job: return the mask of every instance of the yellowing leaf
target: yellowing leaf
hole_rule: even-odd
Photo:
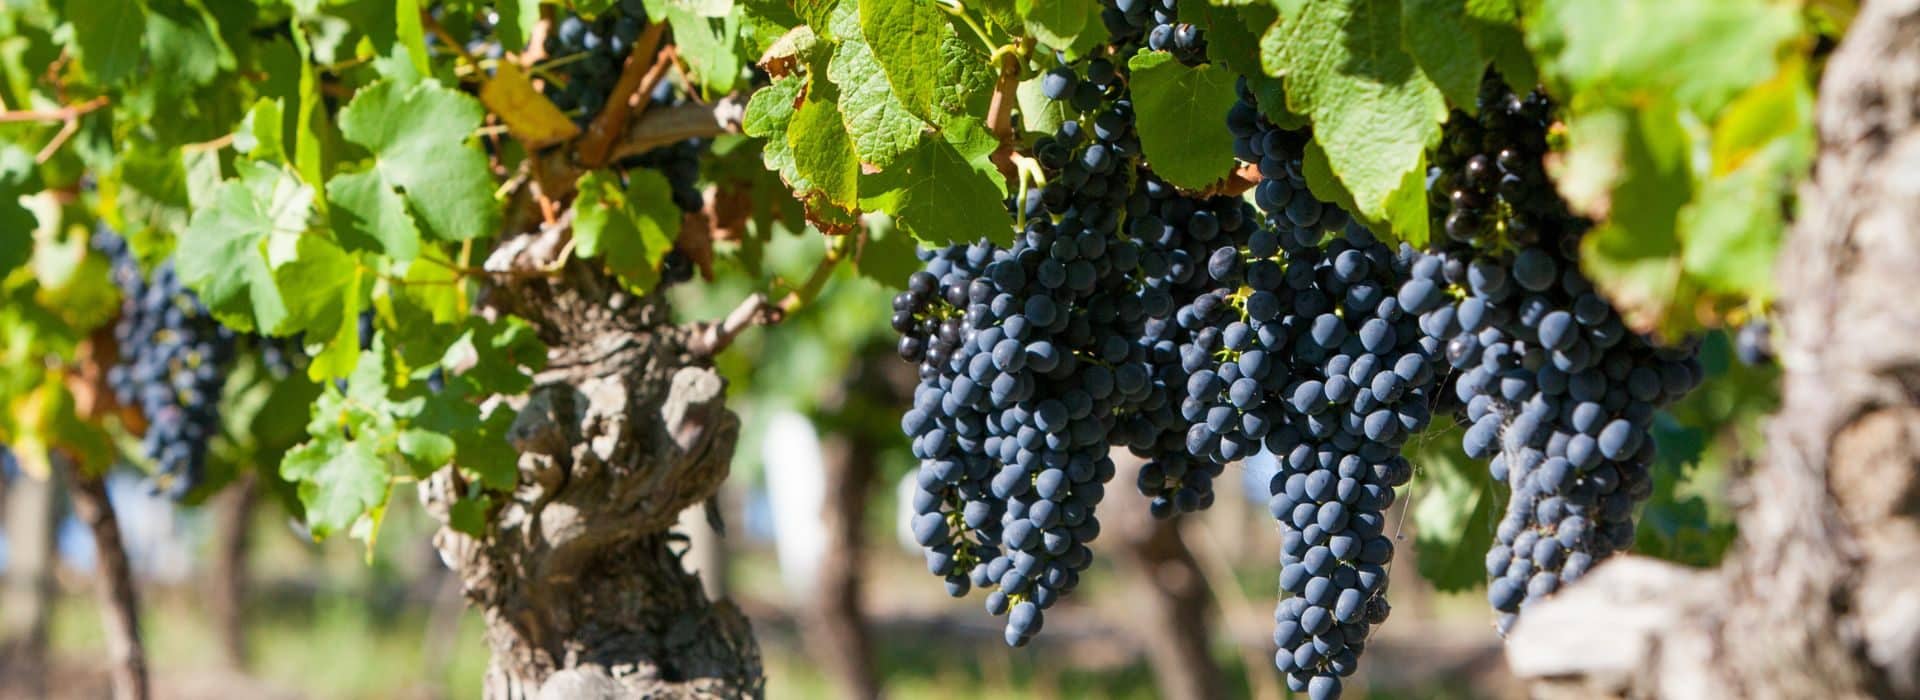
[[[480,95],[482,103],[505,122],[511,134],[530,149],[536,149],[573,138],[579,133],[579,127],[543,95],[534,89],[527,75],[516,65],[508,61],[501,61],[494,75],[481,86]]]

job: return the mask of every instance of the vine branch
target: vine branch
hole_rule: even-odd
[[[698,357],[711,357],[727,348],[747,328],[757,325],[769,325],[781,322],[787,313],[781,306],[772,303],[766,295],[756,292],[745,299],[719,322],[698,324],[688,342],[688,351]]]
[[[604,105],[575,145],[575,154],[581,163],[590,168],[597,168],[608,162],[611,146],[623,135],[631,110],[629,100],[642,86],[652,69],[666,25],[662,22],[655,22],[648,25],[634,43],[619,79]]]

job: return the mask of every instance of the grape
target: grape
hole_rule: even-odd
[[[1146,312],[1131,286],[1140,257],[1135,243],[1121,236],[1118,212],[1125,207],[1138,150],[1130,103],[1112,67],[1081,79],[1064,66],[1060,95],[1079,102],[1092,89],[1100,129],[1088,140],[1077,121],[1037,143],[1049,184],[1008,205],[1023,221],[1010,247],[979,243],[923,253],[925,269],[912,275],[892,308],[902,358],[919,363],[921,381],[902,425],[919,460],[913,529],[926,554],[930,572],[945,578],[949,593],[963,595],[974,587],[989,589],[988,612],[1007,615],[1005,640],[1022,646],[1041,630],[1045,611],[1076,586],[1101,528],[1094,512],[1116,467],[1106,454],[1120,412],[1150,392],[1145,349],[1136,344]]]
[[[113,280],[122,292],[121,314],[113,329],[120,357],[106,375],[119,403],[136,408],[148,423],[141,441],[142,453],[156,464],[156,486],[175,498],[185,497],[203,478],[207,447],[220,428],[219,400],[236,342],[235,333],[213,319],[194,293],[182,287],[170,259],[162,263],[148,276],[143,274],[125,240],[103,227],[93,237],[92,246],[111,261]]]
[[[1462,440],[1469,457],[1488,459],[1490,472],[1510,487],[1510,497],[1487,560],[1489,602],[1499,613],[1503,633],[1523,608],[1581,577],[1591,564],[1633,544],[1633,506],[1650,495],[1653,442],[1649,433],[1655,409],[1687,393],[1701,378],[1692,341],[1664,348],[1645,336],[1628,333],[1618,313],[1595,292],[1578,267],[1578,241],[1591,224],[1570,214],[1541,169],[1550,106],[1539,92],[1520,99],[1492,75],[1482,88],[1480,117],[1453,114],[1430,183],[1436,225],[1447,226],[1448,237],[1414,266],[1436,285],[1453,286],[1462,298],[1424,313],[1420,329],[1445,345],[1449,364],[1462,370],[1439,395],[1456,398],[1471,424]],[[1402,286],[1400,299],[1429,297],[1431,287],[1417,279]],[[1461,270],[1460,279],[1448,279],[1442,270]]]
[[[1285,535],[1280,582],[1283,595],[1276,612],[1277,667],[1288,675],[1289,687],[1316,697],[1338,697],[1342,677],[1350,674],[1372,626],[1385,620],[1386,563],[1393,557],[1382,514],[1413,470],[1399,452],[1405,438],[1427,427],[1430,397],[1439,378],[1434,369],[1444,345],[1420,332],[1415,312],[1444,302],[1433,271],[1413,269],[1418,256],[1410,248],[1390,249],[1337,206],[1320,201],[1307,191],[1300,163],[1306,135],[1277,129],[1263,119],[1243,81],[1240,102],[1228,116],[1238,155],[1257,157],[1262,175],[1254,200],[1264,210],[1278,260],[1232,258],[1264,282],[1252,289],[1276,295],[1279,313],[1268,320],[1245,321],[1260,338],[1264,362],[1271,365],[1266,388],[1276,399],[1264,446],[1280,458],[1280,468],[1270,484],[1269,508]],[[1277,265],[1272,275],[1256,275],[1250,271],[1263,263]],[[1201,322],[1211,318],[1201,309],[1187,315]],[[1235,265],[1209,265],[1215,276]]]

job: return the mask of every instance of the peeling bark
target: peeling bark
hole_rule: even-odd
[[[1802,211],[1781,258],[1779,320],[1784,331],[1782,408],[1769,424],[1767,460],[1742,486],[1738,541],[1718,570],[1698,571],[1622,557],[1523,616],[1507,646],[1514,669],[1547,696],[1819,698],[1920,697],[1920,349],[1920,176],[1920,0],[1866,2],[1823,74],[1818,103],[1819,151],[1812,181],[1801,190]]]
[[[686,349],[686,331],[671,324],[659,296],[633,298],[593,267],[575,262],[557,279],[533,277],[490,290],[490,305],[531,321],[549,347],[548,367],[539,374],[508,436],[520,454],[520,485],[498,505],[482,539],[444,528],[434,538],[443,559],[459,576],[468,600],[483,613],[493,657],[484,682],[488,698],[757,697],[763,692],[760,656],[746,619],[730,601],[711,601],[681,563],[684,541],[669,531],[681,510],[711,497],[725,478],[740,426],[737,417],[724,406],[725,381]],[[442,518],[459,485],[445,469],[421,488],[428,509]]]

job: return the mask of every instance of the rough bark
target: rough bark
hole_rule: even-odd
[[[208,604],[220,642],[223,663],[233,669],[245,668],[247,661],[247,647],[245,619],[251,523],[258,496],[257,480],[250,472],[223,494],[214,514],[216,541],[214,557],[208,575]]]
[[[1184,541],[1175,521],[1155,519],[1146,512],[1144,499],[1123,497],[1108,502],[1115,511],[1103,519],[1117,564],[1125,574],[1133,608],[1127,623],[1146,653],[1162,698],[1189,700],[1224,697],[1223,675],[1209,653],[1211,638],[1207,615],[1211,599],[1204,574]],[[1142,464],[1137,458],[1116,449],[1114,456],[1126,478],[1116,479],[1116,483],[1128,483]]]
[[[724,407],[724,382],[703,360],[685,351],[685,332],[668,321],[668,310],[657,295],[634,298],[592,267],[574,262],[558,278],[530,277],[490,290],[491,305],[531,321],[549,347],[548,367],[539,373],[508,437],[520,453],[519,487],[497,504],[484,537],[475,538],[444,527],[434,539],[443,559],[460,577],[466,597],[483,613],[493,656],[484,684],[489,698],[736,697],[762,694],[761,662],[747,620],[729,601],[710,601],[679,560],[684,548],[669,529],[682,509],[711,497],[725,477],[738,432],[738,418]],[[421,489],[428,508],[444,518],[446,504],[462,485],[445,469]]]
[[[826,537],[825,556],[819,567],[811,605],[802,628],[813,658],[825,666],[842,698],[877,698],[881,691],[872,658],[870,635],[861,606],[865,557],[863,526],[869,492],[877,476],[876,445],[856,438],[835,435],[824,442],[826,482],[821,516]]]
[[[103,476],[88,474],[69,460],[57,458],[53,461],[67,469],[71,485],[70,493],[76,515],[89,529],[95,541],[98,602],[103,619],[108,658],[107,664],[116,700],[144,700],[150,696],[149,679],[139,627],[137,593],[132,572]]]
[[[5,527],[7,538],[6,588],[0,607],[5,616],[0,628],[0,638],[5,644],[6,665],[11,671],[22,675],[22,690],[32,697],[44,697],[52,605],[55,591],[54,554],[60,509],[56,506],[61,472],[53,469],[45,480],[22,475],[7,487],[5,494]]]
[[[1537,680],[1542,695],[1584,696],[1802,698],[1920,697],[1920,377],[1920,200],[1920,0],[1866,2],[1823,74],[1818,100],[1819,154],[1779,268],[1780,324],[1784,333],[1782,410],[1769,424],[1767,460],[1743,485],[1739,541],[1717,570],[1697,571],[1631,558],[1608,563],[1554,600],[1527,611],[1507,645],[1515,672]]]

